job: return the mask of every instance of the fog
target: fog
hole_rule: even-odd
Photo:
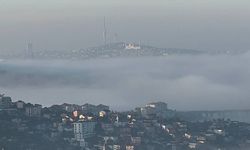
[[[45,0],[41,1],[33,0],[0,0],[0,17],[1,21],[0,28],[0,52],[3,50],[12,50],[21,51],[25,49],[28,42],[31,41],[34,45],[34,49],[41,50],[73,50],[103,44],[103,17],[106,16],[106,22],[108,34],[108,41],[114,42],[114,37],[118,41],[126,41],[141,42],[147,45],[153,45],[159,47],[168,47],[207,50],[225,50],[229,49],[238,50],[246,50],[250,49],[249,42],[250,34],[250,20],[248,19],[250,14],[250,2],[246,0],[153,0],[106,0],[102,1],[94,0]]]
[[[48,106],[53,104],[70,103],[82,104],[87,103],[98,104],[103,103],[111,106],[112,109],[126,110],[131,109],[137,106],[144,106],[147,102],[158,101],[163,101],[168,103],[171,108],[179,110],[210,110],[233,109],[247,109],[250,105],[250,70],[248,66],[250,66],[250,53],[232,56],[226,55],[216,55],[179,56],[157,57],[134,58],[97,59],[80,61],[46,60],[28,60],[24,61],[18,60],[8,60],[0,63],[0,92],[10,96],[15,100],[23,100]]]

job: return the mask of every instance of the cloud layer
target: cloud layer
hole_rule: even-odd
[[[243,109],[250,108],[250,93],[249,95],[250,86],[250,54],[243,55],[227,56],[209,56],[205,55],[201,56],[177,56],[161,57],[139,58],[105,59],[80,61],[9,61],[0,63],[0,91],[12,96],[15,100],[20,99],[46,105],[64,102],[82,104],[87,102],[96,104],[101,103],[108,104],[114,109],[130,109],[134,107],[143,105],[148,102],[153,101],[164,101],[169,103],[170,107],[179,110],[194,110]]]

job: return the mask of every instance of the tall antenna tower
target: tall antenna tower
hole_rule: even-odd
[[[27,45],[27,57],[29,58],[33,58],[34,57],[33,50],[33,45],[30,41]]]
[[[105,46],[107,43],[107,33],[106,22],[106,18],[104,16],[104,18],[103,22],[104,20],[103,24],[104,28],[103,35],[103,39]]]

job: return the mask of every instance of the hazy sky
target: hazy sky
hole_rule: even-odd
[[[201,49],[250,49],[249,41],[250,37],[250,4],[250,0],[41,0],[0,0],[0,50],[21,50],[25,49],[27,41],[33,41],[35,49],[60,49],[67,50],[78,49],[94,45],[98,45],[102,43],[103,18],[105,15],[107,19],[108,33],[109,38],[112,42],[116,33],[118,41],[133,41],[163,47],[171,47]]]

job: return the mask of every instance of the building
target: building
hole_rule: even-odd
[[[121,146],[119,145],[113,145],[113,150],[120,150],[121,148]]]
[[[141,137],[131,137],[132,144],[135,145],[140,145],[141,143]]]
[[[69,104],[65,103],[61,105],[60,105],[62,109],[68,112],[80,111],[81,112],[86,114],[89,113],[96,115],[98,115],[99,112],[105,110],[109,110],[109,106],[103,105],[101,104],[96,106],[96,105],[89,104],[87,103],[83,105]]]
[[[103,105],[104,104],[100,104],[96,106],[96,108],[98,112],[106,110],[109,110],[109,106]]]
[[[168,105],[166,103],[162,102],[152,102],[154,103],[150,103],[145,106],[148,108],[153,108],[156,112],[160,112],[164,111],[168,109]]]
[[[132,145],[126,145],[126,150],[134,150],[134,146]]]
[[[16,108],[19,109],[24,109],[25,104],[26,103],[20,100],[15,103],[16,104]]]
[[[11,97],[7,97],[2,94],[0,94],[0,109],[7,109],[11,108],[12,102]]]
[[[141,114],[144,116],[153,115],[153,114],[155,115],[163,112],[169,109],[168,108],[168,107],[166,103],[162,102],[156,102],[154,103],[150,103],[145,106],[147,107],[142,107],[141,110]]]
[[[140,113],[141,113],[142,116],[148,118],[156,117],[167,118],[171,118],[175,116],[176,114],[176,112],[170,109],[168,109],[168,105],[166,103],[162,102],[153,102],[148,104],[144,107],[139,108],[139,110],[137,107],[136,111]]]
[[[43,105],[35,104],[35,105],[28,103],[27,105],[26,103],[25,110],[25,115],[29,117],[40,117],[41,116],[42,106]]]
[[[78,110],[79,110],[82,108],[78,105],[74,104],[69,104],[65,103],[61,105],[62,109],[68,112],[72,112]]]
[[[141,48],[141,47],[136,45],[132,43],[128,43],[130,44],[126,44],[125,47],[126,50],[140,50]]]
[[[89,103],[85,104],[81,106],[81,110],[85,113],[91,113],[95,115],[98,115],[100,111],[104,111],[109,110],[109,106],[104,105],[100,104],[96,106],[97,105],[87,104]]]
[[[73,123],[74,127],[74,134],[75,138],[77,141],[81,141],[83,139],[93,137],[95,134],[95,130],[96,122],[88,121],[85,121],[81,122],[77,122]]]

